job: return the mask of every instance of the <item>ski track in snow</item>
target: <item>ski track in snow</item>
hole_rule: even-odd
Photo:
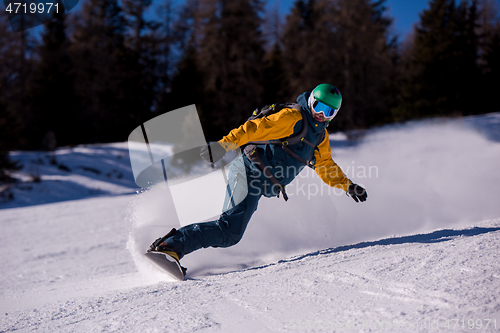
[[[467,119],[460,124],[446,122],[415,124],[383,129],[370,134],[358,146],[350,147],[332,135],[334,158],[344,168],[377,165],[379,176],[363,178],[361,183],[368,188],[368,202],[358,205],[345,196],[325,195],[311,199],[299,191],[286,204],[280,199],[263,199],[241,243],[228,249],[203,249],[185,257],[182,264],[189,268],[186,282],[174,282],[141,255],[151,242],[179,224],[167,189],[148,190],[134,195],[118,195],[131,190],[129,178],[111,180],[106,188],[104,173],[86,183],[82,178],[78,186],[103,186],[113,197],[88,197],[87,189],[78,193],[79,200],[57,202],[57,188],[48,187],[52,197],[41,198],[38,191],[31,200],[28,192],[18,200],[21,207],[32,201],[36,203],[52,203],[0,210],[1,275],[0,332],[316,332],[439,331],[470,332],[469,320],[475,321],[473,331],[500,331],[500,213],[499,200],[500,114]],[[114,163],[106,149],[116,154],[118,145],[76,148],[72,151],[58,151],[64,163],[75,171],[81,165],[97,165],[104,170]],[[303,183],[320,185],[317,178],[307,175],[291,185],[291,193]],[[47,166],[40,174],[57,178],[65,174],[51,172]],[[480,124],[485,133],[470,130],[470,124]],[[85,169],[72,180],[90,176]],[[126,170],[126,165],[114,165],[113,169]],[[68,157],[78,156],[77,163]],[[35,157],[21,154],[27,160]],[[488,183],[488,195],[483,194]]]

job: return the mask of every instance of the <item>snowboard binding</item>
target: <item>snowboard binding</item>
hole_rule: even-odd
[[[177,251],[177,250],[163,242],[170,237],[176,234],[177,231],[174,227],[171,231],[164,236],[157,239],[152,243],[147,251],[148,254],[162,253],[170,257],[175,260],[183,275],[185,277],[187,269],[179,264],[182,257]]]
[[[146,251],[149,252],[154,251],[161,252],[170,251],[175,252],[178,258],[176,259],[180,260],[180,257],[176,250],[164,243],[165,240],[176,234],[177,231],[174,227],[170,232],[165,235],[164,236],[157,239],[150,245],[150,248]]]

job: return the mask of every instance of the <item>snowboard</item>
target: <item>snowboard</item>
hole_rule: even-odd
[[[159,267],[162,269],[172,277],[179,281],[183,281],[185,276],[186,269],[180,265],[176,259],[171,256],[167,254],[162,252],[151,251],[146,253],[145,252],[145,256]]]

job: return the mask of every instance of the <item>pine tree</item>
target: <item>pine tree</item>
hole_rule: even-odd
[[[213,132],[206,135],[213,138],[222,136],[243,122],[254,108],[260,106],[262,102],[262,85],[263,49],[264,41],[261,35],[259,14],[263,8],[260,0],[206,0],[202,2],[205,20],[200,44],[199,59],[200,68],[204,75],[204,102],[201,109],[205,117],[211,120],[211,126],[205,130]]]
[[[25,83],[30,74],[32,66],[32,60],[28,55],[33,51],[34,40],[26,29],[16,33],[12,33],[6,15],[2,15],[0,19],[0,57],[0,109],[3,109],[1,116],[0,133],[4,134],[3,138],[5,141],[0,144],[6,151],[15,149],[30,148],[30,140],[32,131],[36,129],[36,122],[33,121],[33,116],[28,107],[26,95]]]
[[[12,150],[21,148],[24,144],[22,136],[23,125],[20,115],[21,106],[20,99],[20,86],[22,83],[19,79],[21,53],[25,51],[20,46],[20,34],[25,32],[13,34],[8,24],[7,18],[5,15],[0,18],[0,43],[2,46],[0,49],[0,89],[1,93],[0,96],[0,185],[13,180],[9,176],[9,172],[20,167],[19,163],[10,160],[8,152]]]
[[[475,109],[484,112],[494,112],[500,110],[500,101],[497,96],[498,86],[498,82],[500,82],[500,26],[499,7],[497,3],[492,0],[480,0],[478,5],[479,7],[479,20],[480,22],[478,30],[479,40],[480,67],[482,75],[481,80],[479,85],[481,90],[476,99]]]
[[[162,25],[161,23],[158,29],[153,36],[157,35],[157,37],[151,39],[158,41],[150,48],[155,50],[156,67],[154,75],[157,80],[156,84],[154,87],[154,97],[153,106],[151,110],[154,113],[162,113],[173,109],[168,103],[167,98],[169,91],[174,70],[174,57],[173,57],[176,39],[173,25],[173,11],[172,0],[166,0],[160,8]],[[178,49],[183,49],[181,45]]]
[[[317,76],[321,74],[313,69],[310,73],[306,71],[306,66],[312,60],[309,56],[318,56],[318,50],[312,51],[311,41],[318,40],[322,37],[315,34],[315,24],[321,19],[316,16],[323,16],[324,12],[315,12],[315,0],[299,0],[295,2],[291,12],[287,17],[284,28],[283,37],[283,62],[291,94],[290,98],[294,100],[296,96],[306,90],[310,90],[319,83]],[[320,55],[323,55],[325,50],[319,50]],[[315,61],[312,65],[316,65]]]
[[[482,112],[498,112],[500,109],[500,101],[498,97],[498,88],[500,80],[500,22],[497,22],[493,29],[489,33],[488,40],[489,42],[485,50],[484,58],[486,62],[484,67],[483,86],[484,88],[481,95],[483,103],[479,103],[479,107]]]
[[[200,118],[204,128],[210,128],[210,119],[207,119],[202,112],[203,97],[203,74],[200,67],[200,57],[199,55],[201,30],[200,21],[201,16],[199,0],[189,0],[180,10],[180,15],[173,25],[172,31],[168,33],[170,42],[173,48],[179,49],[180,57],[176,64],[175,70],[172,74],[172,79],[163,83],[164,87],[159,105],[162,112],[169,111],[189,105],[193,104],[197,105]],[[169,57],[165,61],[174,60]],[[165,66],[166,70],[169,70],[166,65]]]
[[[453,91],[450,108],[452,112],[467,115],[482,112],[476,108],[476,97],[480,92],[481,85],[476,83],[481,82],[481,75],[479,65],[479,36],[477,32],[478,26],[478,9],[476,0],[470,2],[466,1],[461,1],[457,8],[455,21],[456,23],[456,35],[453,48],[454,50],[453,58],[454,62],[454,76],[450,79]]]
[[[391,102],[385,93],[390,85],[390,76],[393,64],[393,57],[397,46],[388,31],[391,21],[385,14],[385,1],[351,0],[342,0],[330,1],[322,0],[312,1],[298,0],[287,19],[283,40],[285,66],[292,93],[296,95],[304,91],[309,91],[321,83],[329,83],[338,87],[343,95],[342,111],[332,124],[344,128],[358,128],[379,123],[388,117],[387,110]]]
[[[37,50],[38,60],[34,67],[33,72],[27,84],[28,98],[32,112],[36,118],[37,125],[36,132],[36,149],[42,148],[43,137],[49,132],[53,132],[59,145],[65,145],[77,143],[79,139],[73,136],[74,132],[73,125],[76,121],[74,110],[75,102],[73,89],[74,85],[74,66],[68,51],[70,44],[66,34],[65,14],[61,13],[57,14],[54,12],[52,18],[45,25],[45,29],[42,35],[42,43]]]
[[[408,62],[408,75],[405,79],[405,83],[402,89],[402,98],[394,114],[396,120],[402,120],[414,117],[421,117],[438,114],[445,114],[449,108],[449,99],[446,91],[439,89],[446,84],[447,78],[451,73],[452,66],[450,66],[453,50],[452,44],[455,27],[454,17],[455,13],[454,0],[432,0],[429,9],[420,14],[420,22],[417,27],[414,40]]]
[[[280,102],[294,101],[294,99],[290,99],[288,91],[289,91],[288,82],[284,67],[283,60],[282,62],[283,54],[282,49],[278,42],[276,42],[270,51],[266,55],[264,61],[263,78],[264,76],[263,92],[264,90],[262,99],[264,104],[270,104]]]
[[[140,54],[143,48],[142,40],[143,32],[147,29],[150,24],[144,18],[144,14],[152,4],[152,0],[123,0],[122,3],[123,11],[124,15],[128,22],[127,26],[128,26],[132,29],[129,39],[129,47],[137,53]]]
[[[378,1],[360,0],[339,0],[337,5],[334,9],[331,19],[336,21],[336,33],[333,40],[332,58],[339,69],[335,69],[340,80],[340,87],[345,101],[337,122],[340,126],[350,128],[362,128],[383,123],[388,117],[388,110],[391,105],[394,92],[390,91],[394,61],[394,56],[397,52],[397,45],[395,37],[391,36],[389,30],[393,20],[386,15],[385,0]]]
[[[126,81],[127,73],[127,51],[125,45],[125,21],[117,0],[92,0],[84,4],[81,15],[77,18],[71,51],[74,61],[78,64],[76,76],[75,90],[81,102],[78,121],[82,130],[78,134],[82,142],[100,142],[115,141],[119,138],[126,138],[130,129],[126,125],[130,118],[134,106],[129,104],[128,98],[136,93],[130,90]]]
[[[264,58],[264,63],[263,76],[264,80],[263,89],[263,95],[262,99],[264,104],[270,104],[280,102],[293,101],[289,96],[289,86],[285,70],[283,59],[283,48],[281,39],[282,21],[277,5],[271,12],[267,14],[264,20],[264,24],[266,39],[269,45]]]
[[[203,104],[203,74],[199,68],[198,59],[198,54],[193,44],[191,45],[184,51],[184,55],[183,57],[177,66],[177,74],[173,77],[169,95],[167,98],[168,107],[172,110],[189,105],[194,104],[199,106]],[[209,120],[202,117],[202,123],[206,123],[209,124]]]
[[[479,65],[479,59],[478,12],[477,1],[463,1],[457,6],[453,0],[432,0],[429,9],[420,14],[420,22],[417,27],[413,44],[408,61],[408,73],[403,86],[400,102],[395,114],[397,120],[419,117],[439,116],[475,113],[476,98],[480,92],[480,86],[481,77]]]
[[[20,133],[20,120],[16,115],[9,111],[7,107],[0,103],[0,184],[12,181],[11,177],[9,175],[10,171],[19,169],[21,166],[20,162],[12,161],[9,157],[8,151],[16,147],[16,140],[18,140]]]
[[[152,114],[153,105],[157,94],[156,90],[159,84],[161,74],[159,72],[161,65],[163,48],[168,47],[168,43],[159,32],[160,24],[151,20],[145,19],[145,13],[152,4],[152,0],[126,0],[122,2],[124,15],[127,22],[128,29],[125,34],[125,55],[123,62],[126,69],[123,73],[123,81],[122,90],[129,92],[125,98],[126,105],[121,106],[127,110],[121,110],[121,114],[117,114],[118,117],[124,116],[130,119],[130,126],[134,127],[148,119]],[[128,127],[128,124],[121,125]]]

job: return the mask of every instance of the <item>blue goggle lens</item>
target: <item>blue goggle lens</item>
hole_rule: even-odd
[[[314,111],[317,113],[321,113],[321,111],[324,115],[324,117],[329,118],[334,116],[338,110],[339,109],[334,109],[321,102],[317,101],[314,104]]]

